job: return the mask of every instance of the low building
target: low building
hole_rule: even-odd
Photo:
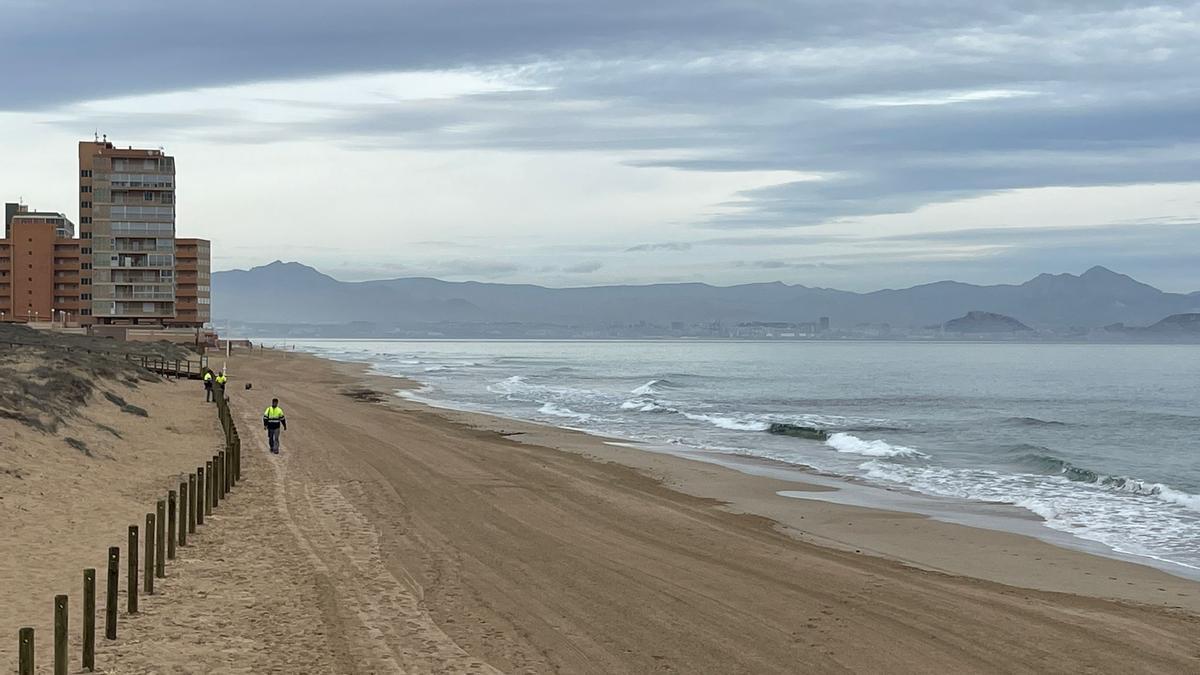
[[[199,328],[211,320],[211,293],[210,244],[208,240],[192,238],[175,238],[175,316],[165,322],[170,326]]]
[[[78,323],[82,309],[90,303],[89,288],[81,281],[81,240],[75,238],[75,225],[62,213],[32,211],[23,205],[6,203],[4,239],[0,239],[0,321]]]

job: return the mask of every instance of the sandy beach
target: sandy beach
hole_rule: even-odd
[[[365,671],[452,671],[488,667],[507,672],[920,672],[1185,671],[1200,668],[1200,651],[1194,647],[1198,585],[1149,568],[1065,550],[1025,537],[944,524],[915,516],[778,497],[776,490],[797,487],[695,462],[608,445],[584,435],[472,415],[437,411],[388,396],[397,381],[364,376],[355,369],[297,354],[234,356],[236,381],[253,381],[253,391],[234,390],[248,429],[265,398],[280,396],[291,420],[282,457],[269,459],[290,528],[338,596],[338,626],[352,660]]]
[[[391,395],[404,383],[305,355],[268,351],[232,355],[230,392],[243,434],[246,480],[168,575],[162,596],[97,655],[101,672],[383,673],[388,672],[639,673],[970,672],[1194,672],[1200,669],[1200,585],[1144,566],[1056,547],[1028,537],[937,522],[920,516],[778,496],[805,485],[612,444],[583,434],[479,415],[432,409]],[[102,520],[121,524],[85,543],[32,590],[13,575],[31,559],[0,557],[4,607],[0,664],[9,667],[18,620],[48,603],[57,587],[73,592],[83,559],[117,542],[159,485],[148,484]],[[194,382],[148,385],[138,392],[159,429],[166,418],[187,438],[215,420],[194,405]],[[85,531],[102,516],[84,512],[69,517],[41,491],[22,498],[27,508],[40,508],[13,533],[20,543],[37,546],[40,522]],[[259,417],[272,395],[279,397],[290,421],[280,457],[267,454]],[[146,475],[160,476],[175,457],[157,456],[134,463],[160,465]],[[203,459],[219,439],[215,430],[191,451]],[[47,480],[67,481],[69,472],[46,466]],[[197,410],[192,422],[172,418],[172,410]],[[13,512],[5,483],[5,523]],[[105,420],[121,431],[134,420]]]

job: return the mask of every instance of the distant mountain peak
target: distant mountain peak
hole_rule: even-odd
[[[1015,318],[997,313],[976,310],[972,310],[962,317],[944,323],[944,330],[951,333],[974,334],[995,334],[1032,332],[1032,329]]]
[[[1118,273],[1102,266],[1093,266],[1082,274],[1079,278],[1087,280],[1128,280],[1133,281],[1133,279],[1124,274]]]

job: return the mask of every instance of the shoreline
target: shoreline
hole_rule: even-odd
[[[289,575],[311,580],[318,592],[284,604],[299,610],[274,627],[280,635],[325,636],[338,650],[331,672],[608,672],[771,673],[820,672],[1191,672],[1200,661],[1192,640],[1200,623],[1200,586],[1149,568],[1066,550],[1026,537],[943,523],[918,515],[778,496],[798,483],[618,445],[585,434],[477,414],[438,409],[396,397],[397,379],[367,372],[364,365],[278,352],[240,353],[230,358],[233,406],[251,430],[264,401],[278,396],[290,419],[279,456],[266,453],[264,434],[247,431],[243,439],[254,477],[268,483],[256,510],[274,529],[254,539],[255,545],[286,552]],[[231,635],[258,625],[271,604],[252,600],[228,627]],[[287,657],[261,650],[265,662]]]
[[[387,385],[392,399],[383,405],[423,409],[454,423],[499,434],[512,441],[583,455],[593,460],[617,463],[645,474],[686,495],[717,500],[729,512],[769,518],[779,530],[801,540],[844,550],[872,553],[914,567],[1025,588],[1181,608],[1200,613],[1200,569],[1192,576],[1187,568],[1168,561],[1116,551],[1107,545],[1048,527],[1043,517],[1014,504],[951,499],[833,474],[765,458],[699,449],[660,448],[633,440],[598,435],[588,431],[468,409],[411,395],[426,385],[413,378],[379,372],[371,362],[332,359],[306,352],[290,352],[326,362],[350,375]],[[906,530],[906,537],[895,537],[882,525],[847,533],[832,524],[846,517],[872,523],[891,520],[893,528]],[[808,502],[826,517],[817,528],[794,502]],[[950,550],[930,551],[924,542],[927,537],[953,546]],[[988,562],[988,556],[1020,559],[1020,564]],[[712,472],[698,467],[712,467],[735,474],[714,479]],[[904,541],[921,529],[916,546]],[[922,527],[897,527],[914,521],[926,524]],[[1065,568],[1078,578],[1060,573]]]

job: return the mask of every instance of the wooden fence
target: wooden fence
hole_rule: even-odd
[[[188,546],[188,537],[194,537],[208,515],[223,502],[242,479],[241,447],[238,432],[223,387],[218,386],[216,407],[224,438],[224,448],[178,484],[178,491],[172,489],[145,514],[145,529],[140,532],[138,524],[129,525],[126,553],[127,567],[127,600],[126,615],[137,613],[139,606],[139,537],[143,543],[141,568],[142,594],[154,596],[154,579],[166,577],[167,562],[175,558],[179,549]],[[95,671],[95,635],[96,627],[95,568],[83,569],[81,664],[83,668]],[[119,603],[120,547],[114,546],[107,549],[107,581],[104,614],[104,635],[106,640],[116,640],[118,635]],[[69,596],[57,595],[54,599],[53,673],[63,675],[71,671],[68,651],[69,615]],[[23,627],[18,631],[19,675],[35,675],[35,632],[33,627]]]

